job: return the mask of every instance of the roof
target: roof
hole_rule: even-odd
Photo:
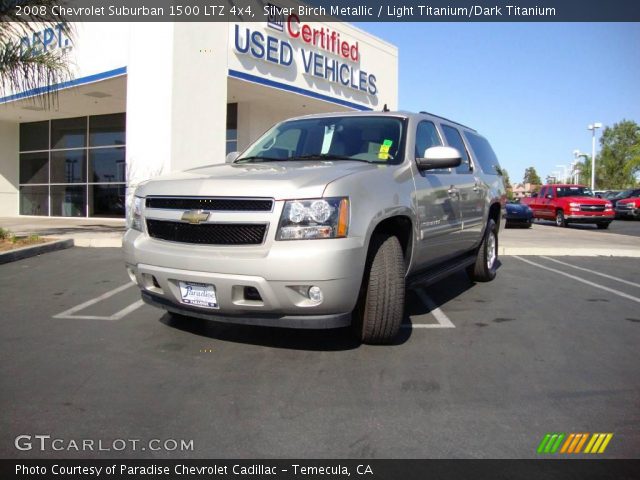
[[[372,110],[368,111],[357,111],[339,112],[327,113],[311,114],[295,117],[287,120],[295,120],[313,118],[353,117],[357,117],[361,116],[365,117],[376,116],[385,116],[397,118],[409,118],[413,117],[418,119],[422,119],[426,117],[430,117],[445,121],[459,126],[470,131],[477,133],[475,129],[441,116],[422,111],[418,113],[406,111],[393,111]]]

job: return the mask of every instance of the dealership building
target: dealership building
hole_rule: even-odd
[[[308,23],[293,14],[258,23],[74,23],[71,37],[61,28],[47,28],[19,41],[48,50],[64,49],[74,72],[70,80],[60,85],[52,106],[33,98],[35,91],[16,92],[0,98],[0,216],[32,215],[62,217],[124,217],[126,196],[138,182],[164,173],[224,162],[226,153],[245,148],[275,122],[297,115],[336,111],[397,109],[398,48],[347,23]]]

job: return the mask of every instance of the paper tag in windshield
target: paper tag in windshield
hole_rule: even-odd
[[[389,157],[389,151],[393,143],[393,141],[389,139],[385,139],[379,149],[378,158],[382,160],[387,160]]]
[[[326,154],[329,152],[333,138],[334,133],[335,129],[335,125],[327,125],[324,130],[323,143],[321,149],[321,154]]]

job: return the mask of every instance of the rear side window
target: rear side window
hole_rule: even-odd
[[[471,170],[469,157],[461,135],[457,129],[447,125],[441,125],[445,137],[449,146],[457,149],[461,156],[461,164],[456,169],[456,173],[470,173]]]
[[[465,131],[464,135],[474,154],[483,172],[489,174],[498,175],[500,166],[497,158],[488,141],[483,137],[477,134],[471,132]]]

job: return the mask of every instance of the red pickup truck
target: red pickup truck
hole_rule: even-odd
[[[629,218],[640,219],[640,193],[639,196],[629,198],[616,201],[615,209],[616,217],[625,218]]]
[[[614,218],[613,204],[607,200],[595,197],[590,188],[582,185],[564,184],[544,185],[538,194],[533,194],[531,198],[522,198],[521,203],[528,205],[532,209],[534,218],[555,220],[557,226],[565,227],[570,223],[595,223],[599,229],[606,229]]]

